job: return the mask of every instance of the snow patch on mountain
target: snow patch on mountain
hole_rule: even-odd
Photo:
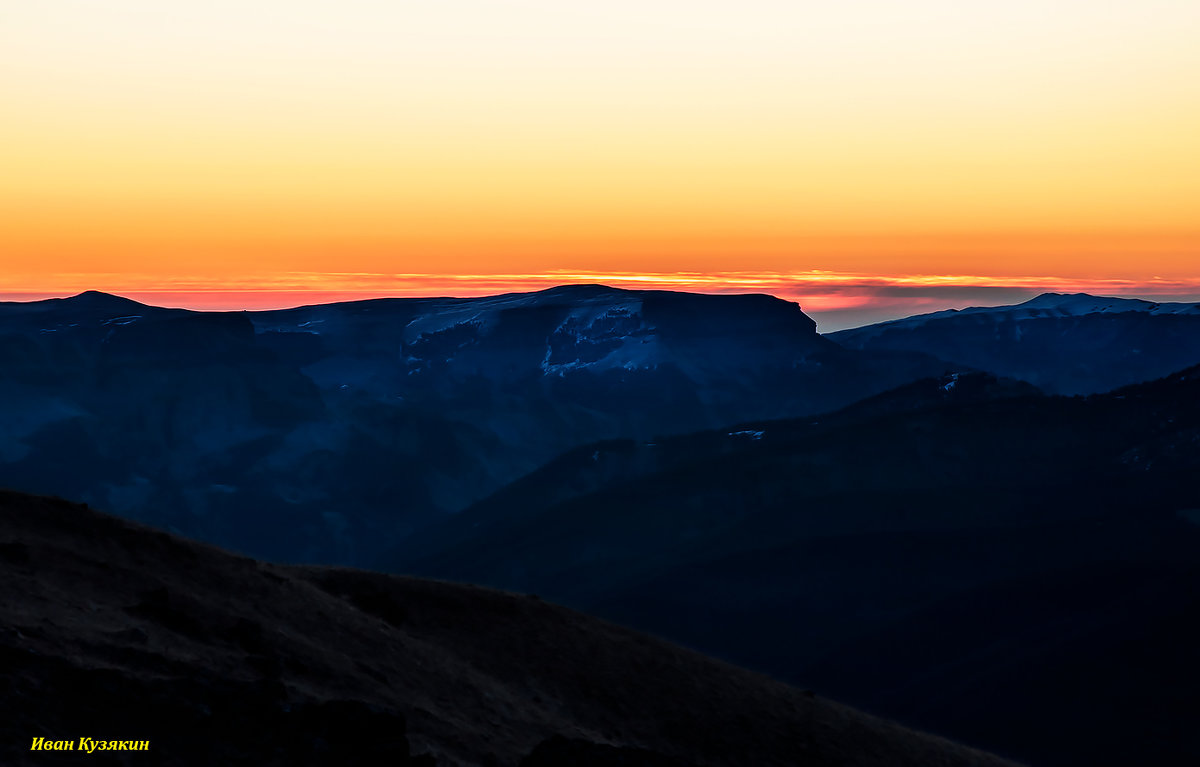
[[[560,305],[571,307],[567,322],[572,320],[582,325],[590,325],[599,317],[613,310],[640,312],[642,301],[639,295],[597,286],[571,286],[561,289],[466,299],[448,299],[429,302],[427,307],[404,327],[404,341],[409,344],[421,336],[444,331],[460,325],[471,324],[477,326],[483,335],[487,335],[498,323],[505,311]]]
[[[142,315],[128,315],[126,316],[113,317],[102,321],[101,325],[114,325],[121,326],[131,324],[143,318]]]
[[[626,300],[617,305],[578,307],[572,310],[547,339],[546,353],[540,365],[545,375],[563,375],[568,371],[584,369],[597,370],[622,369],[629,371],[654,368],[658,363],[659,351],[654,328],[645,323],[640,300]]]
[[[747,438],[754,441],[761,440],[765,434],[765,431],[761,430],[741,430],[739,431],[729,432],[726,436],[733,437],[738,437]]]

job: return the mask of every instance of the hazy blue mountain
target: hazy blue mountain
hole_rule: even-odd
[[[942,311],[829,334],[825,336],[851,349],[922,352],[972,368],[1027,381],[1049,393],[1068,394],[1098,393],[1134,383],[1156,379],[1200,362],[1200,303],[1155,303],[1141,300],[1047,293],[1019,305]]]
[[[393,570],[528,591],[744,664],[898,719],[1042,765],[1184,764],[1200,753],[1193,723],[1200,706],[1190,695],[1200,677],[1200,484],[1200,367],[1161,380],[1087,398],[1044,397],[1027,385],[972,373],[922,381],[818,418],[756,423],[650,443],[627,439],[577,449],[457,516],[406,541],[389,564]]]
[[[598,439],[688,432],[743,420],[823,411],[946,368],[926,355],[849,351],[821,337],[797,305],[765,295],[713,296],[575,286],[532,293],[472,299],[385,299],[315,306],[283,311],[216,313],[163,309],[92,291],[69,299],[0,304],[0,486],[57,494],[257,555],[286,560],[362,563],[433,519],[471,504],[573,446]]]

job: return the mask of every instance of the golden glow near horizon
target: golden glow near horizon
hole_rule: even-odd
[[[1049,275],[1065,280],[1191,280],[1200,274],[1200,4],[1194,0],[1058,0],[849,0],[842,2],[619,0],[602,4],[467,0],[420,4],[363,0],[53,1],[0,8],[0,291],[59,291],[68,275],[119,275],[106,289],[169,287],[194,277],[216,290],[300,272],[338,279],[333,273],[452,275],[639,274],[827,271],[860,275],[963,275],[978,280]]]
[[[964,274],[920,275],[865,274],[812,270],[801,272],[707,272],[633,273],[556,270],[540,273],[432,274],[385,274],[354,272],[287,272],[253,275],[238,279],[178,275],[167,281],[161,276],[95,272],[56,275],[56,289],[0,291],[0,301],[27,301],[70,296],[87,290],[102,289],[152,305],[215,311],[277,309],[322,303],[391,297],[466,297],[538,290],[566,284],[598,283],[629,290],[672,290],[724,294],[765,293],[796,302],[817,321],[819,331],[826,332],[942,309],[1018,303],[1045,291],[1148,298],[1160,301],[1200,301],[1200,278],[1100,279],[1063,278],[1049,275],[994,277]],[[37,281],[17,274],[16,284],[30,284]]]

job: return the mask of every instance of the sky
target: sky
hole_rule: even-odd
[[[826,324],[847,324],[948,306],[1005,302],[1049,290],[1200,299],[1200,4],[1194,0],[844,0],[836,3],[799,0],[610,0],[604,3],[368,0],[47,0],[0,6],[0,297],[21,298],[102,289],[173,305],[248,308],[380,295],[482,294],[579,281],[725,292],[771,292],[797,301]]]

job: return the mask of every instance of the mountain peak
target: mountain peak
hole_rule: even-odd
[[[11,301],[1,302],[5,317],[34,317],[59,314],[75,316],[83,315],[88,316],[105,314],[109,317],[124,315],[142,314],[155,308],[130,299],[96,290],[88,290],[69,297],[43,299],[28,301]]]
[[[1090,294],[1081,292],[1075,293],[1063,293],[1051,291],[1047,291],[1023,303],[1027,304],[1032,303],[1058,303],[1071,298],[1090,298],[1095,297]]]
[[[998,321],[1019,320],[1055,316],[1081,316],[1093,314],[1112,314],[1130,312],[1141,312],[1158,315],[1200,315],[1200,303],[1183,303],[1177,302],[1161,303],[1135,298],[1098,296],[1086,293],[1068,293],[1046,292],[1022,303],[1009,305],[970,307],[958,310],[950,309],[893,320],[827,334],[842,343],[855,339],[873,338],[886,331],[897,329],[912,329],[943,321],[969,316],[990,318]]]
[[[1142,299],[1074,293],[1047,292],[1020,304],[991,307],[975,307],[917,316],[830,334],[831,340],[856,350],[888,350],[925,353],[962,367],[987,371],[1000,376],[1024,380],[1051,394],[1092,394],[1159,377],[1193,364],[1200,358],[1200,303],[1158,302]]]
[[[598,283],[581,283],[579,284],[564,284],[545,289],[537,292],[541,294],[550,294],[571,296],[576,295],[591,295],[607,293],[627,293],[631,291]]]
[[[131,299],[128,299],[121,295],[116,295],[112,293],[104,293],[103,290],[83,290],[85,291],[61,300],[74,302],[74,304],[90,304],[94,305],[109,304],[136,304],[141,307],[145,305]]]
[[[1160,305],[1143,299],[1096,296],[1088,293],[1062,293],[1048,292],[1010,308],[1047,309],[1057,309],[1073,314],[1082,314],[1118,311],[1139,311],[1151,309]]]
[[[146,305],[128,298],[96,290],[87,290],[75,295],[61,299],[53,299],[58,301],[65,302],[75,306],[90,308],[104,308],[117,307],[121,308],[136,307],[145,307]]]

